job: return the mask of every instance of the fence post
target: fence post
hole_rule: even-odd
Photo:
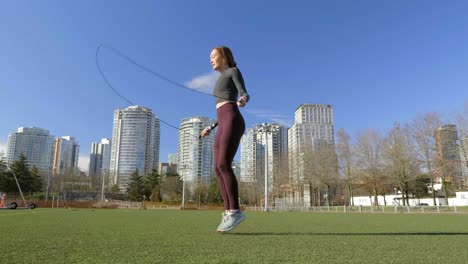
[[[359,212],[362,212],[362,205],[359,205]]]

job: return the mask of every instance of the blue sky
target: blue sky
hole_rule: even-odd
[[[81,145],[80,168],[87,168],[91,142],[112,136],[113,111],[118,107],[128,107],[127,103],[109,89],[99,74],[95,62],[96,49],[101,44],[111,45],[143,65],[177,82],[210,90],[215,80],[209,61],[209,53],[214,46],[225,45],[231,47],[245,79],[252,101],[242,110],[248,126],[258,123],[278,121],[291,125],[294,121],[294,112],[301,103],[331,104],[334,109],[336,130],[344,128],[353,136],[369,127],[384,133],[397,121],[405,123],[427,112],[438,112],[449,121],[468,103],[468,2],[464,1],[286,1],[174,1],[1,1],[0,6],[0,132],[0,150],[5,148],[8,134],[23,126],[35,126],[47,129],[55,136],[74,136]],[[177,126],[182,118],[193,116],[215,117],[214,98],[178,88],[137,68],[104,48],[99,55],[101,66],[112,85],[131,101],[149,108],[164,121]],[[161,124],[161,161],[166,161],[167,154],[177,152],[177,130]]]

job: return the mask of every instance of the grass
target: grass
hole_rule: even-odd
[[[45,209],[41,208],[34,210],[0,210],[0,222],[2,227],[0,234],[2,248],[0,263],[209,263],[399,263],[465,263],[468,259],[468,214],[401,214],[317,213],[277,213],[247,212],[247,220],[230,233],[222,234],[214,232],[221,218],[219,211],[139,210]]]

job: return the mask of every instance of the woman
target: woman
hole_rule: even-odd
[[[215,170],[219,184],[220,191],[224,202],[224,211],[221,223],[216,230],[219,232],[226,232],[231,230],[244,220],[246,216],[240,209],[238,195],[238,184],[232,169],[232,162],[237,151],[242,136],[245,130],[245,122],[237,106],[244,107],[249,100],[249,96],[246,90],[242,75],[238,68],[230,49],[224,46],[220,46],[213,49],[210,55],[210,59],[213,69],[221,73],[213,92],[216,99],[216,105],[218,121],[206,128],[201,133],[202,138],[209,135],[212,130],[218,126],[214,144]]]

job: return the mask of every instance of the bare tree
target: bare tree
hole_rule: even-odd
[[[349,195],[351,206],[354,206],[354,193],[355,179],[353,171],[354,167],[354,162],[351,149],[350,137],[344,129],[340,129],[337,134],[338,139],[336,149],[338,162],[343,181],[347,188]]]
[[[161,186],[161,190],[163,199],[168,200],[171,202],[176,202],[181,201],[182,195],[182,189],[183,183],[181,179],[178,175],[174,175],[176,176],[168,176],[162,181]]]
[[[395,124],[388,136],[386,144],[387,151],[386,152],[388,160],[388,170],[390,177],[398,184],[401,191],[401,198],[403,201],[403,205],[407,205],[409,200],[409,183],[415,180],[417,175],[416,169],[417,165],[415,150],[410,137],[409,130],[407,129],[401,128],[399,123],[395,123]]]
[[[434,206],[436,204],[436,192],[434,186],[436,178],[435,170],[436,154],[436,149],[434,136],[434,132],[436,128],[441,126],[442,123],[439,114],[435,113],[427,113],[423,116],[420,116],[415,118],[410,125],[411,134],[416,144],[416,150],[418,158],[421,163],[421,167],[422,171],[430,180],[430,185],[432,193]]]
[[[313,153],[313,161],[314,166],[313,169],[313,173],[317,182],[319,183],[319,187],[323,186],[325,189],[325,198],[327,206],[331,205],[330,203],[333,199],[334,189],[338,182],[338,165],[336,153],[333,145],[328,143],[318,144]]]
[[[275,168],[271,186],[271,195],[274,197],[286,197],[291,194],[289,193],[291,188],[289,188],[291,183],[289,175],[288,166],[288,159],[287,157],[283,157],[274,162],[278,164],[274,164]]]
[[[301,153],[300,159],[301,159],[300,163],[303,167],[303,178],[300,183],[302,187],[303,193],[299,195],[305,196],[306,191],[308,191],[310,195],[309,199],[310,201],[310,205],[317,206],[321,206],[321,200],[320,183],[317,177],[317,171],[315,171],[316,161],[316,155],[314,152],[315,147],[312,143],[308,143],[303,149]]]
[[[464,178],[464,185],[468,184],[466,177],[468,177],[464,174],[468,174],[468,100],[465,104],[464,112],[460,114],[458,114],[457,119],[457,126],[459,129],[460,134],[459,135],[459,147],[460,159],[461,167]]]
[[[357,159],[358,175],[361,184],[374,195],[374,204],[378,206],[378,200],[377,198],[383,185],[387,182],[384,173],[384,169],[383,154],[384,156],[383,140],[379,134],[376,131],[369,129],[358,136],[355,147],[355,151]]]
[[[441,181],[444,194],[444,198],[447,205],[448,203],[448,199],[449,191],[451,191],[453,187],[454,187],[452,183],[454,182],[455,178],[453,175],[458,171],[457,168],[458,163],[457,163],[452,160],[447,159],[442,155],[439,152],[436,159],[436,164],[435,162],[436,168],[435,175],[439,177]]]

